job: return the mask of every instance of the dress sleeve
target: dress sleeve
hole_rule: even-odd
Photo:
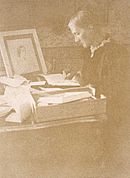
[[[105,57],[103,62],[102,77],[102,89],[107,97],[111,99],[112,98],[122,98],[125,93],[128,89],[127,87],[128,83],[128,71],[129,61],[128,54],[127,50],[123,47],[118,47],[116,50],[116,48],[111,50]]]

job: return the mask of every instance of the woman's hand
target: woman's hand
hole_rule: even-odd
[[[81,81],[81,71],[79,71],[73,76],[72,80],[80,83]]]
[[[71,73],[72,72],[67,73],[64,71],[62,72],[64,79],[68,80],[72,80],[78,82],[81,80],[81,71],[79,71],[75,74]]]

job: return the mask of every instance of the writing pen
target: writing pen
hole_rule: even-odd
[[[64,70],[62,73],[64,80],[69,78],[70,74],[71,73],[66,73]]]

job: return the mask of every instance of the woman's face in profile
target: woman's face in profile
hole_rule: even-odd
[[[75,42],[78,42],[83,45],[84,48],[86,48],[92,45],[93,37],[93,32],[89,27],[87,28],[81,28],[77,26],[73,23],[71,23],[68,25],[71,31],[74,36],[75,40]]]

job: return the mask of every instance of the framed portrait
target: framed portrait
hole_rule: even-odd
[[[29,74],[29,75],[33,74],[37,74],[41,73],[46,74],[47,72],[47,70],[45,62],[40,45],[37,34],[35,29],[24,29],[26,30],[8,31],[4,32],[0,32],[0,48],[2,57],[7,75],[9,77],[15,75],[13,74],[24,75]]]

